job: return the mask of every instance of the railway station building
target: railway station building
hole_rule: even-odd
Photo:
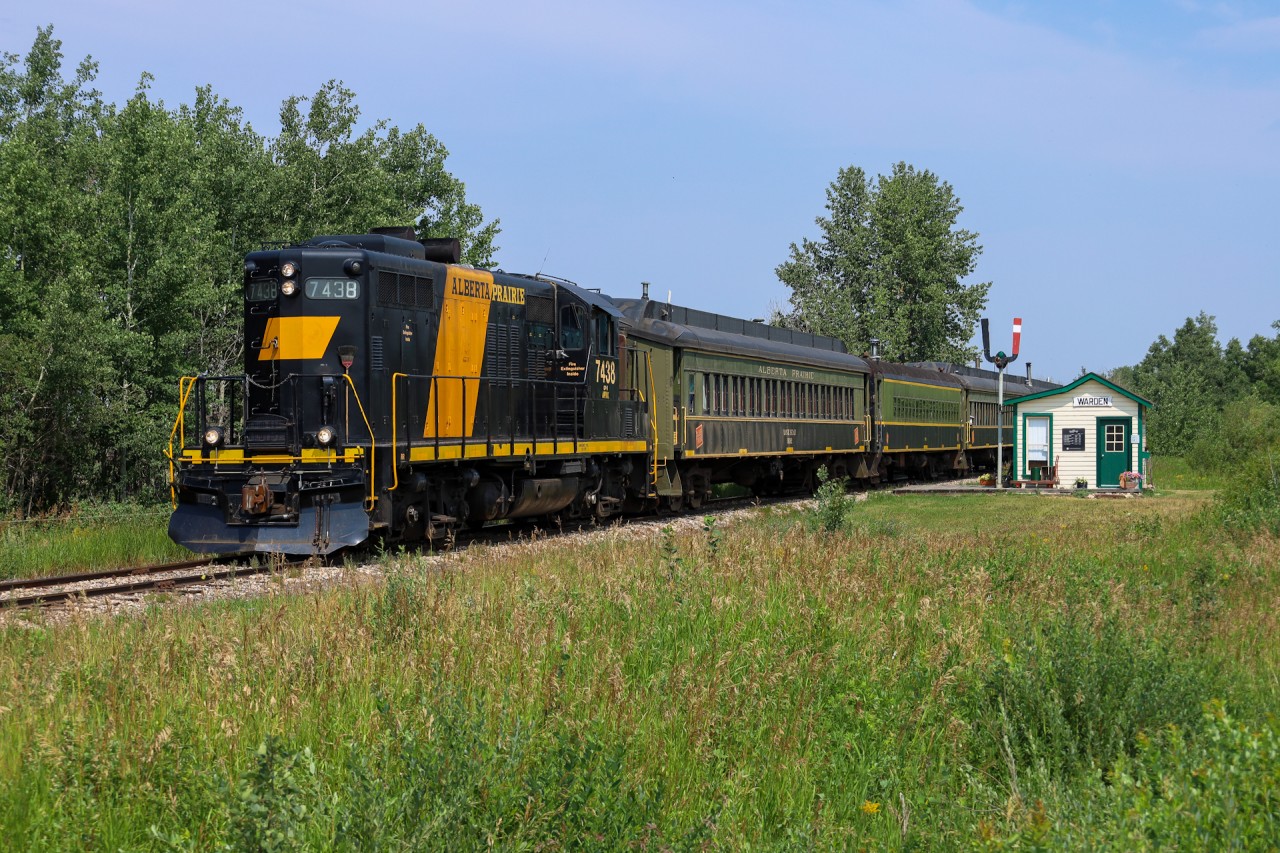
[[[1055,478],[1059,488],[1070,488],[1079,480],[1085,480],[1090,489],[1122,489],[1122,473],[1139,472],[1145,481],[1149,455],[1146,451],[1145,418],[1150,402],[1094,373],[1088,373],[1062,387],[1010,399],[1006,402],[1013,412],[1014,441],[1011,474],[1014,481],[1041,481]]]

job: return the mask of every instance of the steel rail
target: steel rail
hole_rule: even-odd
[[[59,586],[114,577],[137,576],[184,569],[241,559],[251,555],[250,554],[223,555],[164,564],[95,570],[81,573],[23,578],[13,578],[0,580],[0,592],[7,592],[15,589],[36,588]]]

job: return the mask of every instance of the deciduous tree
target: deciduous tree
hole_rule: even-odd
[[[939,360],[967,362],[977,351],[968,345],[991,283],[966,284],[963,280],[973,272],[981,249],[975,233],[956,227],[962,208],[950,185],[929,171],[898,162],[889,175],[870,180],[859,167],[843,168],[827,190],[827,216],[816,218],[822,237],[790,245],[790,259],[776,268],[777,275],[792,291],[789,324],[842,339],[852,352],[867,352],[872,338],[879,338],[885,358],[906,361]]]

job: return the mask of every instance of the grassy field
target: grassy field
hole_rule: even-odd
[[[170,541],[167,532],[168,517],[172,510],[168,504],[156,506],[117,505],[98,505],[79,507],[60,515],[48,517],[0,520],[0,579],[64,574],[103,568],[188,559],[192,553]]]
[[[303,596],[150,611],[143,617],[0,628],[0,844],[15,849],[648,849],[1215,849],[1272,849],[1280,832],[1280,739],[1271,710],[1280,706],[1277,542],[1267,534],[1225,536],[1206,509],[1208,494],[1187,490],[1139,500],[1090,500],[1027,495],[891,496],[803,511],[759,511],[738,523],[689,524],[654,534],[624,530],[510,548],[473,548],[439,562],[411,555],[383,558],[387,581]]]

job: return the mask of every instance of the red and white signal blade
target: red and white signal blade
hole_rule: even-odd
[[[1015,318],[1013,324],[1013,339],[1012,352],[1015,358],[1020,350],[1020,340],[1022,328],[1022,322],[1021,318]]]

